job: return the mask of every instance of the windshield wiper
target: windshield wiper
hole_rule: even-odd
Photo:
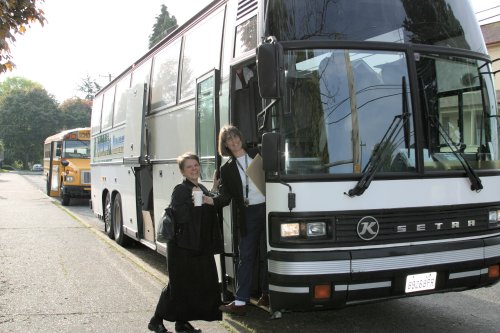
[[[346,193],[350,197],[362,195],[369,186],[379,168],[382,164],[387,153],[402,129],[404,128],[405,143],[409,148],[409,134],[408,119],[410,115],[406,90],[406,81],[404,77],[402,79],[402,114],[394,117],[392,122],[388,128],[375,151],[371,156],[367,164],[364,168],[362,177],[355,186]]]
[[[435,116],[430,116],[428,107],[427,98],[424,88],[423,80],[420,78],[419,82],[420,90],[423,95],[423,101],[425,114],[427,118],[430,122],[433,127],[437,128],[440,135],[443,139],[448,147],[460,163],[471,183],[471,190],[478,192],[483,189],[482,183],[479,177],[471,166],[463,156],[461,152],[457,150],[449,136],[443,128],[439,120],[437,120]]]

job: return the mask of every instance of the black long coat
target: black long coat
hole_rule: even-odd
[[[156,313],[169,321],[180,321],[203,320],[210,321],[222,319],[222,314],[218,308],[221,303],[217,271],[214,255],[222,250],[222,240],[215,207],[205,204],[200,207],[194,207],[192,200],[192,190],[195,185],[186,180],[174,188],[171,204],[174,212],[174,218],[180,229],[175,241],[167,243],[167,259],[169,283],[163,290],[158,303]],[[203,191],[208,195],[207,189],[200,185]]]
[[[221,168],[221,176],[220,193],[218,197],[214,198],[215,205],[221,207],[228,205],[232,201],[236,208],[236,221],[241,236],[245,235],[247,230],[246,225],[244,210],[243,184],[240,175],[238,168],[238,165],[235,158],[231,157]],[[259,152],[258,148],[255,148],[247,150],[248,155],[253,159]]]

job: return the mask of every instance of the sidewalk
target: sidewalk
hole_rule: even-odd
[[[29,332],[147,332],[147,324],[153,312],[163,285],[162,281],[132,261],[112,243],[100,238],[88,225],[67,213],[58,203],[39,191],[22,176],[14,173],[0,173],[0,333]],[[227,332],[222,323],[214,322],[194,322],[206,333]],[[173,329],[173,324],[167,324],[168,329]]]

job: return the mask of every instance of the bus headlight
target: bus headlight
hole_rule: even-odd
[[[493,211],[489,211],[489,223],[492,224],[498,224],[496,223],[500,222],[500,210],[497,210]]]
[[[325,236],[326,234],[326,223],[324,222],[310,222],[312,223],[307,223],[307,237],[318,237]]]
[[[302,222],[284,223],[280,224],[280,234],[281,238],[312,238],[323,237],[327,235],[327,226],[326,222],[314,221],[309,222],[307,221],[300,221]]]
[[[284,238],[292,237],[296,237],[300,236],[300,224],[298,223],[283,223],[285,224],[281,224],[281,237]]]

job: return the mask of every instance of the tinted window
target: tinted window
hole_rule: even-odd
[[[177,82],[179,64],[180,46],[180,38],[179,40],[168,46],[155,55],[154,60],[152,79],[152,83],[151,104],[153,109],[166,105],[176,104]]]
[[[113,86],[104,93],[103,107],[102,112],[102,124],[101,129],[104,130],[109,128],[112,126],[113,114],[114,97],[115,87],[117,86]]]
[[[117,83],[116,90],[116,98],[114,112],[114,118],[113,122],[114,126],[121,123],[125,121],[126,117],[127,103],[127,92],[130,87],[130,74],[129,74],[123,78]]]
[[[409,0],[339,0],[335,1],[317,0],[306,1],[296,0],[285,1],[275,0],[270,0],[267,21],[266,34],[275,36],[280,40],[341,40],[399,42],[410,42],[418,44],[428,44],[467,49],[480,52],[486,51],[481,33],[468,0],[421,0],[417,1]]]
[[[103,98],[103,94],[96,96],[93,102],[92,110],[91,127],[92,133],[98,133],[100,132],[102,104]]]
[[[195,79],[205,73],[214,68],[218,69],[220,56],[222,34],[223,12],[220,12],[208,20],[203,22],[192,31],[187,34],[185,38],[182,66],[182,70],[181,99],[194,97],[195,91]]]
[[[257,17],[255,16],[242,23],[236,27],[235,44],[235,52],[234,56],[236,57],[244,53],[254,49],[257,45]]]

